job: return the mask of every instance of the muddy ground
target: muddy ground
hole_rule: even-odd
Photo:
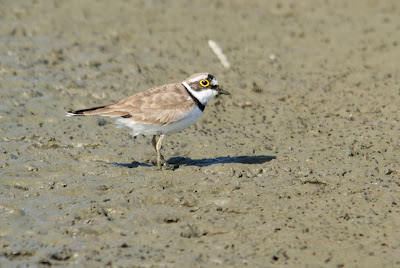
[[[255,1],[89,1],[22,1],[2,0],[0,11],[0,265],[47,266],[175,267],[246,266],[361,267],[400,266],[400,165],[399,161],[400,97],[400,5],[399,1]],[[112,103],[142,90],[162,84],[182,81],[194,72],[211,72],[232,95],[212,100],[197,123],[184,131],[167,137],[163,145],[164,154],[176,169],[159,171],[154,166],[155,155],[148,136],[131,137],[128,130],[116,129],[112,118],[67,118],[64,111]],[[208,40],[215,40],[223,49],[232,66],[226,70],[208,45]]]

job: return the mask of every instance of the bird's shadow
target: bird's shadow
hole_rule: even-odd
[[[217,164],[236,163],[245,164],[262,164],[270,161],[277,158],[275,156],[263,155],[256,156],[235,156],[231,157],[231,156],[212,158],[194,159],[187,157],[173,157],[167,160],[167,164],[175,168],[179,168],[181,166],[192,166],[203,167],[212,165]],[[133,163],[110,163],[115,165],[120,166],[131,168],[135,168],[140,166],[149,167],[154,167],[154,165],[143,163],[136,161],[131,162]]]

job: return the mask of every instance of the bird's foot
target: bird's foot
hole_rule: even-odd
[[[178,166],[173,164],[168,163],[164,158],[162,155],[160,159],[157,159],[157,168],[160,170],[174,170],[178,168]]]

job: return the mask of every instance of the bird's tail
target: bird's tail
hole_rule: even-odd
[[[103,111],[106,106],[100,106],[91,108],[79,110],[73,110],[67,111],[67,116],[79,116],[96,115],[101,115]]]
[[[128,118],[132,117],[129,112],[124,109],[119,109],[117,108],[113,105],[107,105],[105,106],[101,106],[85,109],[72,111],[67,111],[67,116],[89,116],[98,115],[102,116],[119,117]]]

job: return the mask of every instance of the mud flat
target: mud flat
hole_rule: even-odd
[[[387,267],[400,265],[400,215],[399,112],[400,92],[399,57],[400,4],[396,1],[286,1],[1,1],[0,22],[0,265],[150,267],[270,266]],[[149,137],[131,138],[128,131],[115,128],[113,120],[94,118],[67,118],[64,111],[111,103],[150,87],[184,80],[189,74],[206,71],[213,74],[232,95],[211,101],[198,123],[186,130],[165,139],[164,153],[175,166],[174,170],[159,171],[153,166],[154,154]],[[213,39],[222,47],[231,67],[225,68],[207,44]]]

